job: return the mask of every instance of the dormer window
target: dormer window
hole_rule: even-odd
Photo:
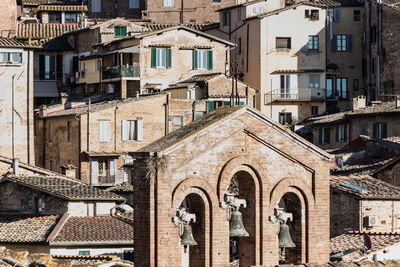
[[[116,37],[122,37],[127,36],[127,27],[125,26],[115,26],[114,28],[114,32]]]

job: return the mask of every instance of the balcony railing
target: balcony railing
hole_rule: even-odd
[[[98,176],[98,183],[101,184],[114,184],[115,182],[115,175],[109,175],[107,176]]]
[[[109,79],[125,77],[130,78],[139,78],[140,76],[140,67],[137,63],[136,65],[127,65],[117,66],[105,67],[103,71],[103,79]]]
[[[276,101],[324,101],[326,98],[326,89],[316,88],[299,88],[297,89],[276,89],[271,91],[265,95],[265,102],[268,103]]]

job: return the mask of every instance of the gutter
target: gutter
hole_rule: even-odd
[[[132,247],[133,245],[132,240],[126,240],[122,241],[66,241],[56,242],[50,241],[48,245],[56,247],[61,246],[88,246],[93,245],[98,246],[102,246],[121,245],[125,245],[129,247]]]

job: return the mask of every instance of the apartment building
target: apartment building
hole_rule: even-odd
[[[35,163],[33,141],[33,51],[34,46],[12,39],[0,38],[0,120],[2,123],[2,129],[0,136],[1,155],[12,158],[18,158],[22,161],[33,164]]]
[[[196,30],[182,26],[178,26],[157,31],[153,31],[117,39],[108,43],[96,45],[96,52],[79,57],[80,74],[76,81],[75,94],[83,94],[90,95],[94,94],[111,95],[122,98],[131,97],[144,92],[160,92],[168,86],[195,74],[203,74],[213,72],[226,73],[229,62],[229,50],[234,44]],[[115,30],[126,33],[128,26],[113,26]]]

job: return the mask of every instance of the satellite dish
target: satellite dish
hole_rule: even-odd
[[[337,161],[337,164],[341,170],[343,167],[343,162],[342,158],[337,158],[336,163]]]

